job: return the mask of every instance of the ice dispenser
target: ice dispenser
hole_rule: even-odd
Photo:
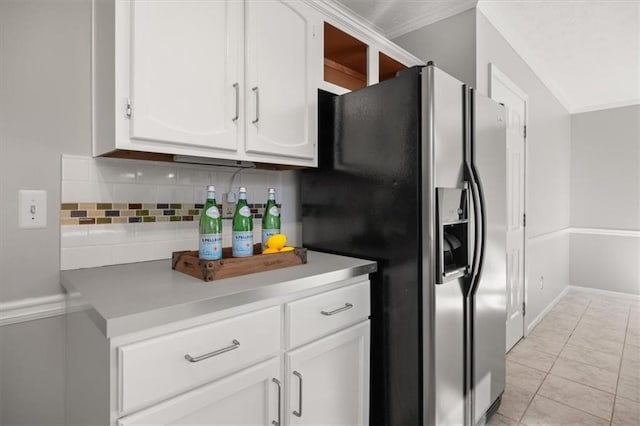
[[[436,263],[436,283],[441,284],[453,279],[459,278],[467,274],[469,270],[468,223],[468,193],[467,188],[436,188],[437,239],[436,243],[437,247],[438,259]]]

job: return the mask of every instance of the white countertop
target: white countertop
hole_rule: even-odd
[[[89,306],[91,318],[108,338],[149,328],[270,298],[282,296],[299,291],[311,289],[376,271],[376,263],[372,261],[317,252],[308,251],[306,264],[209,282],[205,282],[171,269],[171,260],[147,262],[65,271],[61,271],[61,285],[71,294],[78,294]]]

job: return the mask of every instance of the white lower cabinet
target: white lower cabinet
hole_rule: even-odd
[[[357,325],[301,347],[286,354],[286,382],[287,388],[286,421],[288,425],[368,425],[369,373],[369,352],[370,330],[369,320]]]
[[[365,275],[338,282],[329,283],[327,288],[291,294],[260,302],[252,306],[240,305],[229,309],[166,324],[109,339],[94,324],[90,310],[74,312],[67,315],[67,359],[66,420],[68,425],[86,426],[181,425],[255,425],[278,426],[301,425],[368,425],[369,367],[369,281]]]
[[[152,425],[265,425],[273,426],[276,422],[280,423],[279,416],[281,412],[278,406],[281,400],[282,391],[280,383],[280,358],[273,359],[243,370],[225,378],[175,398],[119,420],[117,426]]]

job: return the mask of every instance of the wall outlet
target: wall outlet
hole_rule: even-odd
[[[235,212],[236,202],[236,198],[235,193],[230,193],[228,194],[222,194],[222,208],[221,217],[224,219],[232,219]]]
[[[46,228],[47,224],[47,195],[46,191],[40,190],[19,190],[19,227],[27,229]]]

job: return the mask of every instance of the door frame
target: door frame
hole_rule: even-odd
[[[522,90],[504,73],[499,69],[495,63],[489,63],[489,97],[493,99],[494,95],[494,82],[498,81],[504,86],[508,88],[515,93],[525,101],[525,114],[524,118],[525,122],[524,149],[524,201],[523,214],[526,219],[527,207],[528,167],[528,144],[529,102],[529,96]],[[523,299],[525,307],[523,311],[523,327],[522,336],[526,338],[528,336],[527,317],[528,313],[526,307],[528,303],[527,263],[528,259],[527,253],[528,247],[528,227],[525,220],[524,228],[523,243],[523,262],[522,281]]]

